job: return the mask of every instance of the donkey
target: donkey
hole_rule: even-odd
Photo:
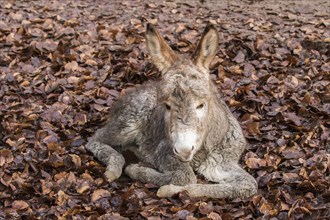
[[[217,51],[218,39],[217,31],[213,25],[208,25],[205,30],[194,54],[191,59],[185,59],[178,56],[167,44],[153,25],[148,24],[145,37],[148,50],[152,60],[161,73],[161,80],[154,82],[147,82],[126,93],[112,106],[108,123],[91,137],[86,145],[86,149],[107,166],[105,175],[109,182],[113,181],[121,176],[125,161],[121,152],[128,149],[134,152],[141,161],[149,164],[153,167],[136,164],[130,164],[125,169],[125,173],[132,179],[155,184],[161,186],[157,193],[158,197],[169,197],[185,189],[191,197],[230,198],[245,198],[257,193],[257,184],[255,179],[238,165],[239,159],[245,147],[246,142],[239,124],[230,111],[209,76],[209,66]],[[197,184],[195,172],[202,175],[209,181],[215,183],[203,184]]]

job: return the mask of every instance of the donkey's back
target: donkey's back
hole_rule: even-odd
[[[91,138],[89,142],[96,140],[109,145],[114,146],[121,147],[131,145],[135,145],[138,138],[141,138],[142,133],[141,132],[148,122],[152,113],[157,105],[156,83],[146,83],[131,89],[127,89],[123,95],[112,105],[109,115],[109,119],[105,126],[101,129]]]

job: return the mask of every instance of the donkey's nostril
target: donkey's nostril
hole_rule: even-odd
[[[174,148],[174,152],[177,154],[179,154],[176,148]]]
[[[194,146],[193,145],[191,150],[194,150]]]

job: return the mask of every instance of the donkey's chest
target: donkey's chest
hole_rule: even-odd
[[[198,170],[202,163],[206,160],[208,152],[206,150],[202,149],[203,150],[198,151],[195,155],[193,159],[190,163],[191,167],[196,171]]]

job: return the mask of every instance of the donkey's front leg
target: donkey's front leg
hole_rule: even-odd
[[[139,182],[148,183],[152,183],[159,186],[167,184],[171,181],[171,174],[169,173],[163,173],[159,172],[153,168],[145,167],[139,164],[130,164],[125,168],[125,172],[131,179],[141,181]]]
[[[155,148],[148,148],[151,146],[140,146],[140,152],[148,152],[147,156],[139,158],[141,160],[149,163],[154,167],[152,168],[145,167],[138,164],[133,164],[126,167],[125,173],[133,179],[138,180],[145,183],[147,182],[155,184],[160,186],[168,184],[183,185],[192,183],[196,183],[197,179],[195,174],[192,168],[189,163],[183,162],[176,156],[174,154],[171,147],[169,145],[166,140],[162,140]]]
[[[91,141],[86,144],[86,149],[93,153],[94,156],[104,164],[107,166],[104,174],[109,182],[111,182],[117,179],[121,176],[122,172],[122,169],[125,163],[125,160],[123,156],[118,152],[114,149],[108,145],[100,142],[95,141]]]
[[[109,143],[115,143],[120,144],[119,139],[120,141],[120,131],[111,130],[111,127],[107,125],[96,132],[89,140],[85,147],[89,151],[99,160],[108,167],[106,167],[105,175],[109,182],[111,182],[117,179],[121,176],[123,167],[125,163],[124,157],[116,150],[109,145]]]
[[[190,166],[186,167],[177,167],[177,170],[173,171],[174,170],[170,171],[169,170],[160,172],[152,168],[142,166],[138,164],[130,164],[132,165],[128,165],[125,169],[125,173],[132,179],[140,181],[144,183],[152,183],[159,186],[170,184],[179,185],[184,185],[194,183],[197,181],[196,177],[191,167]]]
[[[168,184],[180,185],[184,185],[194,183],[196,183],[197,179],[195,174],[192,168],[189,163],[182,162],[173,154],[171,150],[165,150],[155,154],[154,157],[154,161],[153,166],[154,164],[155,169],[142,166],[138,164],[132,164],[126,167],[125,172],[128,175],[133,179],[138,180],[142,182],[149,182],[160,186]]]

